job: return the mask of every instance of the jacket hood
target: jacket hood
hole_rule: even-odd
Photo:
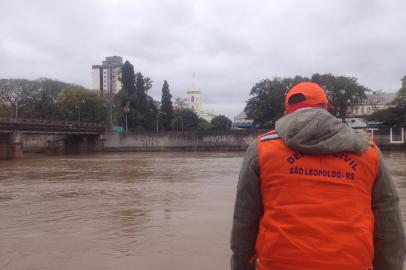
[[[366,132],[354,130],[332,115],[327,110],[320,108],[304,108],[296,111],[279,119],[276,123],[275,128],[282,139],[290,148],[304,153],[325,154],[343,152],[350,152],[359,153],[364,151],[369,145]]]

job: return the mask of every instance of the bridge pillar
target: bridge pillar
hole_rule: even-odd
[[[10,159],[8,158],[9,154],[10,136],[10,134],[8,133],[0,133],[0,160]]]
[[[51,154],[65,154],[66,151],[65,144],[66,139],[56,139],[58,140],[47,141],[47,152]]]
[[[67,135],[65,142],[65,153],[68,154],[79,154],[80,152],[80,146],[82,138],[81,136],[77,135]]]
[[[88,153],[89,152],[88,149],[88,137],[86,136],[81,136],[79,141],[78,148],[78,153],[80,154],[84,153]]]
[[[104,147],[104,138],[100,135],[69,135],[66,137],[65,146],[65,152],[68,154],[78,154],[95,152],[99,152],[103,151]]]
[[[95,150],[93,151],[98,152],[102,152],[104,149],[104,143],[105,139],[104,134],[99,134],[101,135],[98,135],[96,140],[95,143]]]
[[[22,145],[22,136],[21,132],[17,131],[15,131],[11,133],[1,133],[0,136],[0,159],[5,160],[9,160],[17,158],[21,158],[23,156]]]
[[[11,150],[10,148],[12,158],[21,158],[23,157],[22,140],[22,133],[19,131],[14,131],[11,135],[11,146],[10,144]]]
[[[102,152],[104,148],[104,136],[102,135],[92,135],[87,137],[87,146],[88,152]]]

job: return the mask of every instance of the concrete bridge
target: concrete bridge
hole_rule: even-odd
[[[103,150],[103,136],[105,130],[103,125],[98,123],[63,121],[11,118],[0,118],[0,159],[12,159],[22,157],[24,150],[23,143],[33,141],[41,135],[41,140],[47,144],[46,147],[49,152],[58,153],[76,153],[97,152]]]

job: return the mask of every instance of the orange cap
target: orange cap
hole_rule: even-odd
[[[318,84],[310,82],[302,82],[293,87],[287,94],[285,98],[285,109],[287,113],[291,113],[301,108],[312,107],[320,107],[321,103],[327,105],[327,109],[334,109],[334,106],[331,105],[326,96],[325,92]],[[290,105],[288,101],[289,101],[290,97],[294,95],[301,93],[305,98],[305,100],[300,102],[296,104]]]

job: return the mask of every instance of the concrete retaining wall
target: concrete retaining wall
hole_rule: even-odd
[[[230,132],[168,132],[120,133],[111,132],[104,135],[104,151],[197,151],[201,150],[208,151],[245,150],[250,143],[256,138],[256,132],[240,131],[234,131]],[[66,135],[46,134],[21,134],[21,147],[23,152],[34,152],[65,153],[69,148],[69,140],[66,141]],[[374,130],[374,138],[378,145],[383,149],[406,149],[406,132],[400,128],[392,128],[392,133],[389,127]],[[89,143],[86,147],[87,152],[99,151],[103,149],[103,136],[101,140],[91,141],[89,136],[86,141]],[[6,143],[7,135],[3,134],[4,135],[0,141],[0,156],[6,156],[10,150]]]
[[[9,144],[5,143],[1,143],[0,141],[0,160],[8,159],[9,153]]]
[[[233,131],[231,132],[163,132],[157,133],[153,132],[137,133],[107,133],[105,137],[105,151],[149,151],[184,150],[193,151],[202,150],[206,151],[217,150],[245,150],[248,146],[257,136],[256,132],[240,131]],[[373,130],[374,139],[380,148],[385,149],[406,149],[406,132],[399,128],[384,128]],[[369,130],[370,134],[373,131]]]
[[[382,149],[406,149],[406,145],[405,128],[399,127],[395,128],[377,128],[373,129],[373,128],[368,129],[369,133],[373,133],[373,137],[378,146]]]
[[[104,142],[105,151],[149,151],[182,150],[196,151],[199,150],[209,151],[214,150],[245,150],[250,143],[255,139],[256,135],[255,133],[243,131],[237,131],[233,132],[164,132],[156,133],[152,132],[138,133],[107,133],[105,137],[105,144]]]
[[[39,153],[48,151],[51,148],[59,146],[60,143],[65,139],[65,135],[47,134],[23,134],[22,137],[22,148],[24,152],[37,152]]]

